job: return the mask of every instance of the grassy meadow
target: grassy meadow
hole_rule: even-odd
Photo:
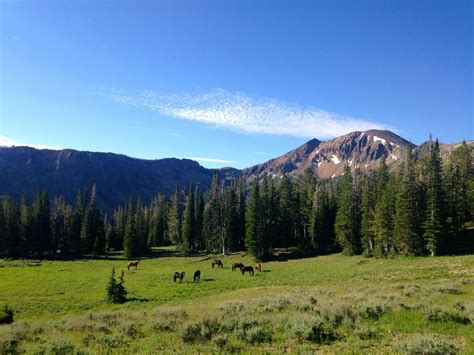
[[[320,351],[324,353],[453,353],[474,354],[474,256],[465,256],[375,259],[348,257],[338,254],[312,258],[276,261],[263,264],[263,271],[252,276],[231,270],[232,262],[255,263],[250,257],[239,254],[220,257],[224,264],[224,269],[211,268],[211,258],[205,256],[183,257],[168,249],[157,249],[155,258],[143,259],[137,270],[126,270],[127,261],[118,255],[111,255],[107,258],[70,261],[48,261],[0,260],[0,305],[7,303],[15,312],[15,323],[0,326],[0,353],[28,352],[41,354],[98,353],[212,352],[268,353]],[[113,265],[119,273],[124,269],[129,301],[121,305],[108,304],[105,300],[105,290]],[[182,284],[172,282],[174,271],[185,271],[186,275]],[[199,269],[202,273],[200,283],[192,283],[193,272]]]

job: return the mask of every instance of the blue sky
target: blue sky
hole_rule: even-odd
[[[121,153],[140,158],[187,157],[200,158],[200,163],[208,167],[234,166],[246,167],[280,155],[314,137],[325,140],[341,134],[373,127],[389,128],[418,144],[427,139],[429,133],[447,143],[473,138],[473,3],[468,1],[242,1],[72,1],[1,1],[0,6],[1,45],[0,60],[0,143],[57,147]]]

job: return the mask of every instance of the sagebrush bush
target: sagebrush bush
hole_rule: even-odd
[[[40,345],[33,353],[37,355],[44,355],[48,354],[61,355],[65,355],[74,354],[75,352],[74,350],[75,348],[72,342],[68,340],[57,340],[55,341],[49,341]]]
[[[305,320],[294,323],[290,326],[292,334],[300,340],[304,340],[314,342],[318,344],[328,344],[338,339],[339,335],[332,325],[319,318],[309,320]]]
[[[379,337],[379,333],[377,329],[358,323],[355,328],[354,330],[354,334],[360,338],[362,340],[375,339]]]
[[[255,327],[253,327],[249,329],[241,331],[240,334],[244,340],[248,343],[253,344],[257,344],[271,342],[272,338],[272,334],[269,330],[259,326]]]
[[[133,339],[135,339],[143,336],[143,335],[136,324],[131,323],[129,324],[123,325],[120,332],[124,335],[129,337]]]
[[[16,354],[19,352],[18,350],[20,343],[20,341],[16,339],[11,338],[11,339],[0,340],[0,354]]]
[[[127,344],[127,339],[122,335],[104,335],[100,336],[95,338],[95,339],[98,344],[108,350],[115,349],[123,346]]]
[[[176,328],[177,324],[175,320],[162,320],[160,321],[156,321],[152,323],[151,328],[154,332],[173,332]]]
[[[360,306],[359,308],[359,312],[358,312],[361,317],[374,320],[377,320],[390,309],[390,306],[389,306],[385,304],[378,304],[376,305],[368,305]]]
[[[182,340],[188,343],[201,342],[207,342],[211,340],[214,335],[216,335],[221,327],[219,323],[216,319],[206,319],[201,321],[191,324],[186,327],[184,332],[182,335]]]
[[[452,342],[445,338],[437,334],[432,335],[417,335],[407,340],[402,341],[398,346],[398,349],[402,352],[411,355],[447,355],[456,354],[458,350],[457,346]]]
[[[7,305],[4,305],[3,308],[0,309],[0,324],[9,324],[13,323],[14,319],[14,313],[12,309]]]
[[[466,324],[471,324],[471,321],[469,317],[463,314],[454,312],[441,308],[434,307],[436,308],[427,308],[424,312],[426,317],[429,321],[440,322],[448,322],[450,321],[455,323]]]

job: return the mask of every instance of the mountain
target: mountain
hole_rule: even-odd
[[[63,195],[68,203],[72,203],[79,188],[89,188],[95,183],[97,187],[97,197],[99,205],[107,212],[119,205],[125,203],[130,195],[140,196],[146,204],[159,192],[169,194],[173,193],[177,184],[182,188],[186,188],[190,182],[206,187],[210,185],[214,170],[204,168],[196,162],[188,159],[171,159],[149,160],[137,159],[118,154],[106,153],[83,152],[74,150],[39,150],[27,147],[0,147],[0,195],[11,194],[19,196],[25,191],[31,199],[40,188],[46,188],[51,196]],[[429,142],[416,146],[392,132],[385,130],[369,130],[362,132],[353,132],[324,142],[314,139],[281,156],[245,169],[224,168],[219,170],[222,180],[226,181],[243,176],[247,181],[266,174],[271,178],[279,178],[285,174],[291,177],[298,178],[302,177],[308,167],[316,177],[323,179],[337,177],[342,174],[345,164],[365,170],[375,169],[379,164],[382,157],[386,157],[387,164],[392,171],[398,169],[405,155],[406,150],[411,147],[415,156],[426,156],[429,151]],[[441,144],[442,157],[446,157],[457,145]]]
[[[39,189],[46,188],[50,196],[56,196],[63,195],[68,203],[72,203],[79,188],[90,188],[95,183],[97,187],[97,199],[100,207],[108,211],[127,201],[130,195],[140,196],[144,202],[148,202],[159,192],[170,194],[174,192],[177,183],[180,187],[187,187],[190,182],[208,187],[212,178],[213,171],[203,167],[193,160],[183,159],[173,159],[147,160],[131,158],[123,155],[108,153],[86,152],[67,149],[63,150],[39,150],[27,147],[0,147],[0,195],[11,194],[19,196],[24,192],[32,199]]]
[[[408,147],[416,148],[416,146],[392,132],[385,130],[369,130],[363,132],[357,131],[323,142],[316,139],[311,140],[299,147],[279,157],[243,170],[242,174],[248,178],[259,177],[266,174],[272,178],[277,178],[286,174],[292,177],[302,177],[308,167],[314,175],[322,179],[340,176],[343,172],[345,163],[354,167],[359,166],[361,170],[377,168],[382,157],[386,157],[387,164],[394,169],[400,164]]]

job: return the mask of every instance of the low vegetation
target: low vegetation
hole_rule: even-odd
[[[304,352],[317,350],[332,353],[354,353],[469,354],[474,352],[474,256],[374,259],[337,255],[263,263],[262,270],[253,276],[230,270],[233,262],[253,265],[254,259],[236,254],[220,258],[225,268],[211,268],[212,258],[203,256],[187,257],[177,255],[142,260],[138,269],[127,270],[127,261],[113,254],[106,259],[75,261],[44,261],[39,264],[29,261],[0,261],[0,304],[8,303],[15,312],[14,323],[0,325],[0,353],[31,352],[46,354],[57,353],[129,353],[167,351],[171,348],[178,352]],[[125,304],[108,303],[105,290],[113,266],[119,274],[124,269],[128,295]],[[183,283],[173,283],[174,271],[186,271]],[[201,281],[194,283],[192,279],[193,272],[199,269],[202,273]],[[171,250],[159,249],[157,253],[173,254]]]

